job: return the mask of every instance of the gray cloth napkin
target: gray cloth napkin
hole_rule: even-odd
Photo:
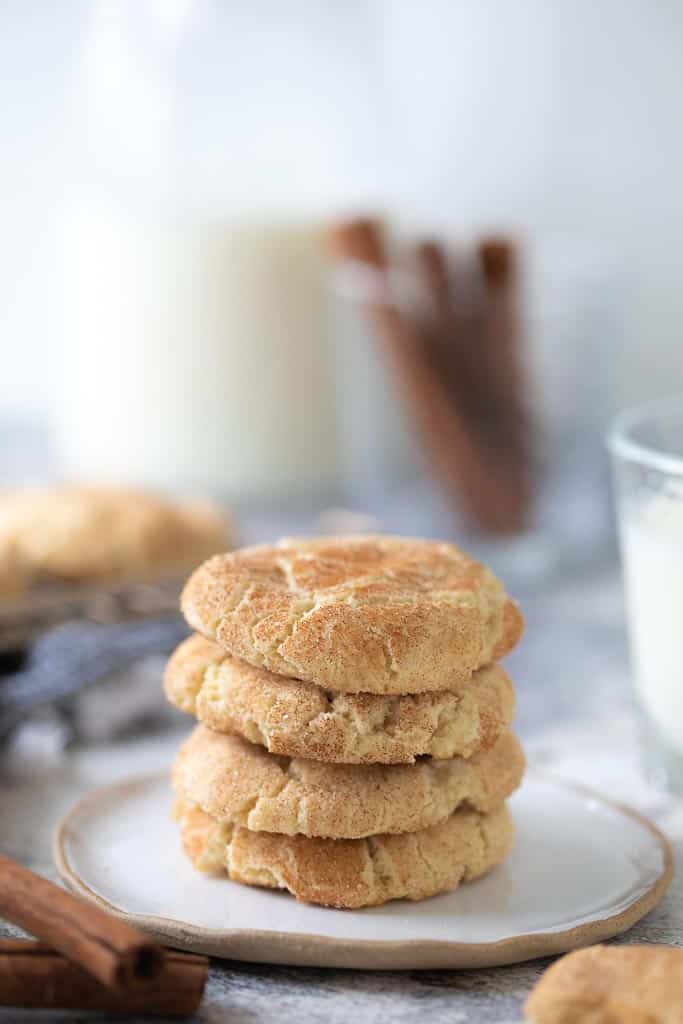
[[[81,622],[69,622],[42,635],[33,646],[22,670],[0,676],[0,741],[18,725],[40,709],[52,706],[69,706],[69,700],[94,684],[123,672],[142,660],[156,656],[166,656],[188,633],[188,628],[179,616],[161,620],[148,620],[112,625],[103,625]]]

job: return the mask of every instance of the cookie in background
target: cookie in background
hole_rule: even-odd
[[[572,1024],[582,1022],[594,1024],[676,1024],[683,1022],[683,949],[657,944],[618,946],[597,945],[573,952],[556,961],[543,975],[532,991],[525,1005],[526,1020],[533,1024]]]
[[[0,490],[0,650],[20,649],[47,628],[75,618],[107,623],[176,612],[180,583],[188,571],[209,556],[232,546],[233,525],[223,510],[206,500],[171,500],[145,491],[83,484]]]
[[[0,492],[0,594],[15,593],[34,587],[65,583],[85,583],[147,577],[185,569],[230,546],[231,531],[225,518],[214,505],[197,501],[171,501],[146,492],[84,485],[39,489],[22,489]]]

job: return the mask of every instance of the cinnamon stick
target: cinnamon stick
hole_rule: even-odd
[[[455,359],[457,352],[454,344],[455,324],[454,310],[451,295],[449,270],[445,254],[440,244],[434,240],[424,240],[416,245],[415,260],[418,277],[421,282],[429,304],[424,332],[437,369],[443,374],[444,382],[455,401],[461,399],[464,389],[464,382],[461,378],[460,367],[456,368]]]
[[[524,372],[521,331],[517,297],[517,255],[513,242],[501,237],[488,237],[480,241],[477,252],[483,283],[483,295],[480,342],[482,359],[490,389],[491,413],[488,428],[507,452],[507,457],[516,465],[518,485],[526,492],[530,487],[533,451],[533,432],[528,403],[528,385]],[[525,492],[522,500],[528,503],[530,494]]]
[[[494,532],[505,532],[518,526],[517,504],[510,505],[507,481],[503,487],[503,476],[491,471],[470,428],[463,409],[450,400],[439,374],[428,357],[419,332],[393,301],[386,286],[367,298],[365,304],[366,312],[391,361],[399,386],[407,403],[411,407],[429,459],[446,489],[463,503],[469,515],[479,526]],[[330,234],[330,249],[335,257],[366,264],[385,274],[388,268],[379,223],[370,219],[357,219],[337,225]]]
[[[168,1016],[191,1016],[199,1005],[207,976],[208,962],[205,957],[168,951],[161,972],[145,986],[122,992],[115,992],[103,985],[84,970],[44,944],[30,940],[0,940],[0,1006],[145,1014],[162,1014]]]
[[[466,410],[468,419],[475,427],[482,399],[482,374],[478,371],[477,354],[472,344],[471,311],[464,309],[458,299],[447,257],[443,247],[437,240],[427,239],[417,244],[415,252],[416,268],[431,305],[431,329],[429,333],[437,364],[444,377],[452,398]]]
[[[422,278],[427,292],[432,302],[435,316],[438,321],[444,335],[450,334],[451,325],[452,308],[449,270],[445,253],[440,243],[432,239],[425,239],[416,246],[416,259],[418,270]]]
[[[480,340],[483,348],[482,357],[486,364],[494,399],[505,405],[505,412],[519,414],[525,403],[525,383],[523,374],[520,329],[516,295],[517,285],[516,252],[512,244],[504,238],[484,238],[478,245],[478,257],[483,283],[482,336]]]
[[[128,925],[95,906],[81,900],[8,858],[0,854],[0,915],[44,941],[110,988],[119,991],[139,985],[148,984],[161,973],[164,962],[164,951],[162,947]]]

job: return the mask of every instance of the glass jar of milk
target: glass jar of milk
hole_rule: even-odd
[[[627,605],[636,693],[643,725],[646,772],[651,780],[683,796],[683,397],[650,405],[620,416],[612,430],[610,442],[614,465]]]
[[[64,208],[62,276],[63,322],[59,379],[54,383],[55,436],[63,473],[70,477],[112,480],[172,490],[201,490],[237,503],[322,504],[336,494],[338,473],[334,387],[329,340],[328,293],[320,231],[324,218],[372,193],[362,169],[343,160],[350,151],[372,154],[372,104],[364,101],[363,63],[353,59],[366,32],[358,11],[268,4],[268,17],[255,5],[186,0],[109,0],[95,4],[78,85],[74,179]]]

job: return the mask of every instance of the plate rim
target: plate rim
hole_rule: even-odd
[[[170,917],[130,912],[117,907],[94,891],[70,864],[66,848],[69,830],[77,817],[106,794],[124,793],[167,778],[167,772],[159,771],[145,773],[93,788],[80,797],[60,818],[53,831],[52,850],[54,862],[60,877],[69,890],[168,945],[225,959],[284,965],[387,970],[495,967],[562,953],[596,943],[626,931],[660,903],[671,883],[674,871],[673,852],[669,839],[653,822],[634,808],[605,796],[588,786],[545,771],[531,770],[527,774],[580,794],[624,815],[649,832],[662,853],[663,868],[648,889],[622,911],[559,931],[526,933],[490,942],[471,943],[438,939],[349,939],[305,933],[245,928],[215,929],[189,923]]]

